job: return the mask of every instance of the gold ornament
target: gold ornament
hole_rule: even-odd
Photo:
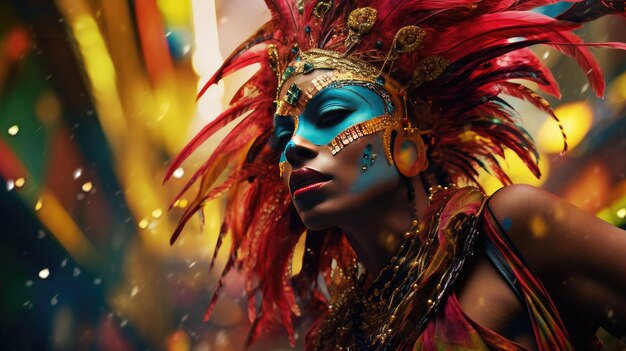
[[[426,169],[427,163],[426,152],[427,148],[422,138],[417,130],[409,127],[410,128],[405,128],[395,137],[393,152],[393,160],[396,167],[399,172],[406,177],[411,178],[417,175],[422,171]]]
[[[404,88],[404,86],[390,77],[384,77],[379,74],[379,70],[375,67],[357,58],[346,56],[338,52],[319,49],[312,49],[308,51],[300,53],[299,57],[290,65],[285,70],[283,77],[285,72],[289,78],[299,74],[306,74],[310,72],[311,67],[316,70],[329,70],[329,72],[321,75],[309,82],[300,84],[303,97],[297,100],[289,100],[295,103],[294,105],[282,104],[280,99],[278,99],[277,114],[285,116],[295,116],[299,115],[303,112],[307,102],[312,97],[318,92],[331,84],[335,84],[342,81],[361,82],[368,83],[375,87],[383,88],[392,95],[398,95]],[[282,91],[282,86],[288,79],[284,79],[278,87],[278,92]],[[386,103],[393,104],[392,102],[386,100]]]
[[[392,164],[391,145],[391,133],[393,130],[395,125],[399,123],[399,119],[395,118],[390,115],[382,115],[347,128],[347,129],[338,134],[328,145],[332,155],[335,155],[348,145],[353,142],[364,136],[378,132],[385,131],[382,136],[387,158],[389,163]]]
[[[410,54],[421,48],[426,32],[421,27],[410,25],[401,28],[395,35],[390,49],[380,70],[382,73],[389,63],[391,66],[396,59],[397,59],[400,54]]]
[[[415,26],[406,26],[400,29],[396,34],[391,48],[399,53],[412,53],[420,48],[426,33],[422,28]]]
[[[318,1],[314,7],[313,14],[313,15],[319,19],[322,19],[330,9],[332,6],[333,2],[334,1],[331,0],[327,1]]]
[[[417,67],[408,85],[412,87],[416,87],[420,85],[425,82],[433,81],[440,77],[448,66],[450,65],[450,61],[444,57],[439,55],[431,55],[424,58],[419,62]]]
[[[348,35],[345,40],[344,44],[346,47],[346,53],[349,53],[358,43],[361,37],[372,30],[377,18],[377,10],[370,7],[364,7],[353,10],[349,15],[347,23],[349,31]]]
[[[373,8],[369,7],[364,7],[362,8],[358,8],[352,11],[349,16],[347,23],[350,30],[359,35],[363,35],[369,33],[372,29],[376,21],[377,15],[377,10]]]

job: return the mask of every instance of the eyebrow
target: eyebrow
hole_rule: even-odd
[[[371,105],[370,101],[366,99],[366,98],[356,91],[355,91],[351,89],[347,89],[349,90],[353,93],[359,97],[367,103],[370,108],[371,106]],[[378,95],[378,94],[375,90],[374,92]],[[347,86],[348,88],[352,86]]]
[[[309,103],[313,100],[317,98],[326,99],[324,92],[325,93],[329,91],[328,89],[332,89],[347,88],[350,92],[351,93],[357,96],[368,104],[368,107],[372,107],[372,106],[371,102],[358,92],[352,89],[349,88],[354,87],[359,87],[359,85],[347,85],[339,87],[335,86],[329,85],[310,98],[310,99],[306,101],[305,107],[302,112],[306,111]],[[374,90],[374,92],[378,95],[380,94]],[[335,98],[336,97],[331,97],[331,99]],[[321,97],[319,97],[320,95],[321,93]],[[324,101],[323,99],[322,102]]]

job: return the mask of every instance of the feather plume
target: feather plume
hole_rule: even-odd
[[[572,5],[564,12],[556,17],[560,20],[568,21],[578,23],[589,22],[604,16],[615,14],[626,18],[626,1],[622,0],[612,0],[608,1],[580,1]]]
[[[512,182],[499,164],[507,149],[512,150],[535,176],[539,176],[538,154],[531,137],[516,121],[517,113],[501,96],[507,95],[525,100],[557,120],[546,100],[524,85],[511,79],[535,82],[547,94],[560,98],[560,90],[551,72],[529,48],[533,45],[548,45],[573,58],[585,73],[597,94],[604,93],[604,80],[599,66],[588,47],[626,48],[625,43],[585,43],[572,32],[583,23],[608,14],[624,14],[624,1],[577,1],[566,11],[555,19],[528,10],[558,2],[554,0],[370,0],[363,2],[352,0],[327,1],[331,6],[321,12],[320,1],[304,1],[301,14],[294,0],[265,0],[271,15],[270,20],[234,50],[198,93],[199,99],[210,86],[226,76],[254,64],[261,66],[232,97],[229,108],[201,130],[175,158],[166,173],[165,180],[206,140],[238,118],[245,116],[218,145],[215,150],[194,173],[175,199],[179,198],[201,179],[198,193],[185,210],[171,238],[173,244],[189,219],[197,213],[208,199],[221,196],[226,197],[226,209],[215,252],[220,249],[225,233],[233,236],[228,267],[243,272],[248,300],[248,316],[253,324],[245,344],[250,345],[273,323],[281,323],[294,343],[293,317],[303,312],[314,315],[313,329],[306,336],[306,349],[312,349],[322,320],[328,313],[328,302],[321,290],[323,284],[329,285],[333,258],[342,269],[348,267],[356,257],[344,234],[336,230],[307,234],[306,246],[313,253],[306,256],[301,273],[292,278],[289,273],[293,248],[305,229],[278,174],[279,154],[265,145],[273,132],[274,101],[280,75],[300,51],[316,48],[345,53],[345,40],[349,32],[346,21],[350,13],[357,7],[370,6],[378,10],[378,18],[371,32],[362,36],[348,55],[380,68],[389,57],[394,56],[388,72],[396,80],[405,83],[423,57],[439,55],[451,62],[440,77],[417,86],[407,92],[410,101],[425,101],[425,138],[428,143],[429,172],[443,180],[476,182],[479,167],[489,172],[506,185]],[[415,53],[398,55],[389,51],[398,30],[406,25],[419,25],[426,33],[422,46]],[[270,62],[266,44],[275,45],[278,62]],[[218,297],[216,292],[204,317],[208,319]]]

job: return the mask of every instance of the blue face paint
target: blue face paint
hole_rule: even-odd
[[[398,177],[398,173],[394,165],[392,165],[387,162],[371,162],[366,171],[360,172],[357,180],[350,188],[351,193],[356,194],[362,193],[367,191],[378,184],[393,180]],[[370,161],[373,154],[371,145],[368,145],[364,150],[364,154],[369,153]],[[359,166],[363,171],[363,164],[360,162]]]
[[[385,114],[385,103],[382,97],[375,91],[366,87],[357,85],[347,85],[340,87],[327,87],[315,95],[308,103],[304,111],[298,118],[298,127],[294,134],[306,139],[314,144],[321,146],[328,144],[341,132],[352,126]],[[294,123],[288,124],[283,116],[275,116],[275,137],[279,142],[293,131]],[[290,142],[286,146],[281,155],[280,161],[286,160],[285,151]]]

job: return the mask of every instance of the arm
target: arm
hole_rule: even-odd
[[[503,225],[507,235],[517,247],[530,267],[540,278],[555,301],[561,308],[565,308],[603,328],[618,337],[626,337],[626,232],[609,224],[553,195],[537,188],[525,185],[513,185],[498,191],[491,200],[491,205],[498,222]]]

